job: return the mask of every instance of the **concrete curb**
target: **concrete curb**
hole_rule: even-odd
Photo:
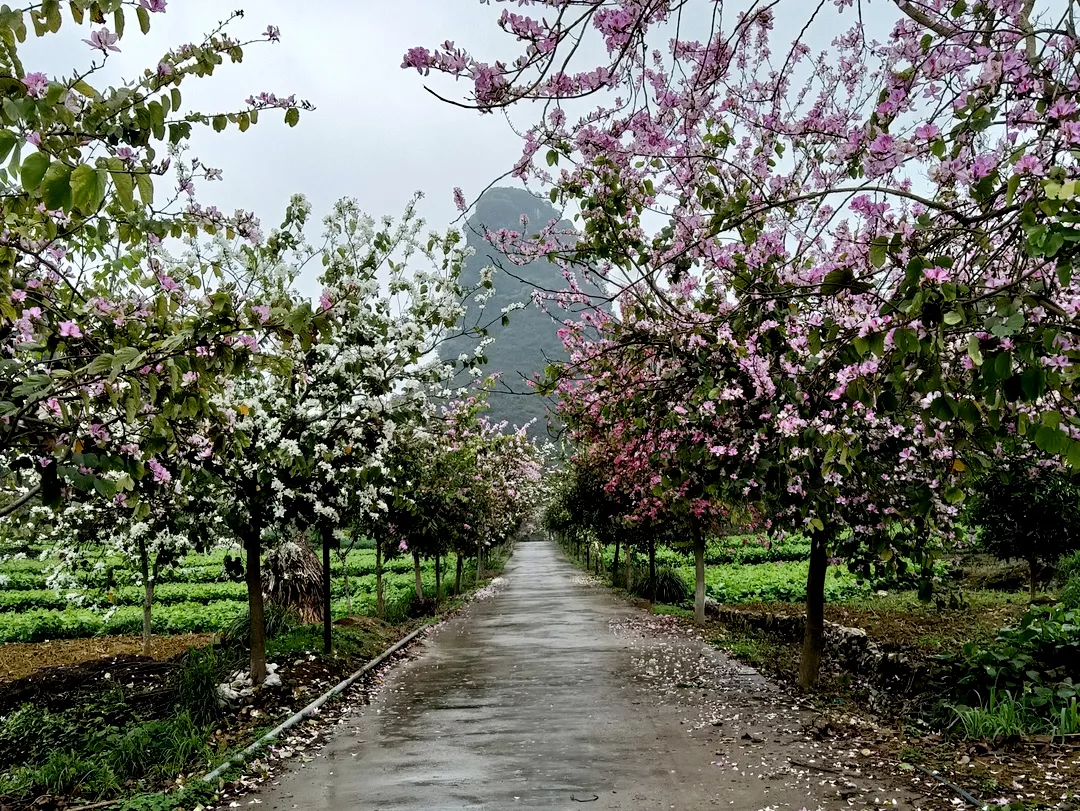
[[[202,778],[206,782],[213,781],[230,767],[246,761],[251,755],[281,734],[301,721],[311,716],[330,698],[347,689],[363,675],[403,648],[428,627],[424,626],[412,632],[325,693],[314,700],[295,714],[237,754],[232,756]]]

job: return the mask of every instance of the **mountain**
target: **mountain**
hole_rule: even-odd
[[[552,302],[549,315],[533,303],[533,289],[565,290],[566,282],[557,266],[543,260],[520,266],[510,263],[482,235],[502,228],[522,231],[521,216],[527,216],[529,225],[526,233],[533,233],[560,216],[548,201],[522,189],[500,187],[489,189],[479,200],[467,226],[467,242],[475,251],[465,265],[461,282],[468,288],[479,286],[483,268],[493,267],[494,293],[481,310],[472,300],[465,318],[465,324],[490,324],[489,332],[494,341],[486,350],[488,361],[483,370],[485,376],[498,372],[502,377],[489,398],[491,406],[488,416],[494,422],[505,420],[519,427],[535,418],[537,422],[528,430],[532,437],[546,437],[551,420],[546,399],[534,395],[524,381],[543,373],[548,363],[567,359],[557,332],[560,319],[566,315]],[[463,352],[470,353],[474,344],[462,338],[445,342],[439,356],[445,360],[455,359]],[[519,302],[526,308],[510,312],[507,326],[499,323],[502,309]],[[466,385],[470,377],[462,372],[455,380],[455,385]],[[559,230],[572,227],[568,221],[561,221]]]

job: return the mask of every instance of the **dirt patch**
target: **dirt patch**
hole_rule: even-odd
[[[59,666],[71,666],[92,661],[126,655],[131,656],[141,656],[142,638],[137,636],[111,636],[86,639],[63,640],[35,643],[9,643],[0,645],[0,683],[15,681],[30,675],[43,668]],[[185,634],[181,635],[154,637],[152,644],[152,658],[161,661],[169,660],[189,649],[209,645],[213,640],[214,634]]]
[[[910,605],[871,607],[844,605],[827,605],[824,611],[826,620],[848,627],[862,628],[871,639],[889,650],[909,649],[927,653],[941,653],[945,651],[959,651],[965,643],[991,641],[999,629],[1016,621],[1028,608],[1027,602],[1018,599],[1015,603],[977,606],[977,610],[938,610],[932,607],[921,608]],[[737,606],[741,610],[790,616],[802,616],[805,612],[803,606],[787,603],[756,603]]]

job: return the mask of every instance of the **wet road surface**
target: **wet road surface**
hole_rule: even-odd
[[[255,796],[266,810],[433,811],[444,809],[680,809],[731,808],[740,811],[867,807],[919,808],[891,783],[856,772],[858,759],[839,742],[817,741],[803,732],[809,720],[778,687],[709,646],[686,638],[664,620],[634,608],[586,580],[552,542],[519,543],[505,573],[506,586],[492,598],[477,602],[414,648],[416,657],[395,669],[371,704],[346,717],[314,760],[290,770]]]

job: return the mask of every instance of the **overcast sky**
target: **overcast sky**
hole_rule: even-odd
[[[291,194],[306,193],[320,216],[341,196],[352,196],[370,215],[398,214],[417,189],[427,194],[421,212],[430,225],[443,228],[457,215],[451,199],[455,185],[474,195],[511,166],[520,153],[520,143],[502,116],[484,116],[440,102],[424,91],[422,76],[399,68],[405,50],[419,44],[430,46],[448,39],[468,40],[491,54],[510,45],[494,24],[500,9],[471,0],[359,0],[350,3],[337,0],[170,0],[166,14],[153,16],[152,33],[142,37],[132,16],[118,54],[110,54],[106,70],[91,80],[101,87],[154,65],[164,50],[199,39],[233,8],[243,8],[246,16],[229,29],[239,39],[258,37],[270,23],[281,28],[281,42],[249,46],[242,65],[226,64],[209,80],[188,79],[182,87],[185,108],[208,112],[239,110],[249,95],[264,91],[309,99],[318,109],[302,115],[300,125],[289,129],[277,111],[261,116],[259,124],[242,134],[232,126],[221,134],[196,130],[191,153],[225,172],[222,182],[201,187],[199,201],[230,211],[240,207],[257,212],[266,230],[278,224]],[[58,74],[89,65],[88,26],[76,30],[66,14],[61,32],[36,42],[32,35],[22,49],[26,69]],[[445,89],[464,97],[469,85],[442,82]]]
[[[196,129],[192,153],[225,173],[222,182],[200,187],[199,200],[229,212],[239,207],[256,212],[266,231],[278,224],[289,197],[299,191],[309,196],[320,218],[340,196],[354,196],[371,215],[399,214],[415,190],[427,194],[420,211],[431,226],[441,229],[456,217],[451,190],[460,185],[470,199],[513,165],[522,143],[502,115],[482,115],[441,102],[423,90],[428,81],[452,97],[465,98],[470,84],[434,75],[426,78],[399,68],[405,50],[416,45],[431,47],[450,38],[487,61],[517,56],[519,46],[495,24],[503,8],[518,12],[517,3],[486,5],[476,0],[171,0],[166,14],[153,16],[152,32],[142,37],[132,16],[119,54],[110,54],[105,70],[91,79],[98,86],[115,83],[156,64],[163,51],[201,38],[233,8],[242,7],[247,15],[228,30],[239,39],[258,38],[270,23],[281,28],[281,42],[250,45],[242,65],[226,64],[210,79],[188,79],[182,87],[185,108],[211,113],[242,109],[246,97],[263,91],[309,99],[318,109],[302,114],[299,126],[289,129],[278,111],[262,115],[259,124],[243,134],[231,126],[222,134]],[[36,41],[32,36],[21,50],[26,68],[56,75],[87,67],[93,54],[83,41],[91,27],[74,27],[66,15],[61,33]],[[871,3],[868,22],[882,34],[897,12],[890,2]],[[690,4],[687,13],[701,16],[684,20],[683,36],[698,22],[706,37],[711,3]],[[596,40],[577,54],[577,68],[592,68],[601,61]],[[815,46],[824,46],[837,31],[834,17],[810,37]],[[795,36],[804,15],[778,15],[778,28]],[[514,111],[515,123],[523,129],[538,110],[525,106]],[[787,10],[802,10],[804,0],[788,0]]]

